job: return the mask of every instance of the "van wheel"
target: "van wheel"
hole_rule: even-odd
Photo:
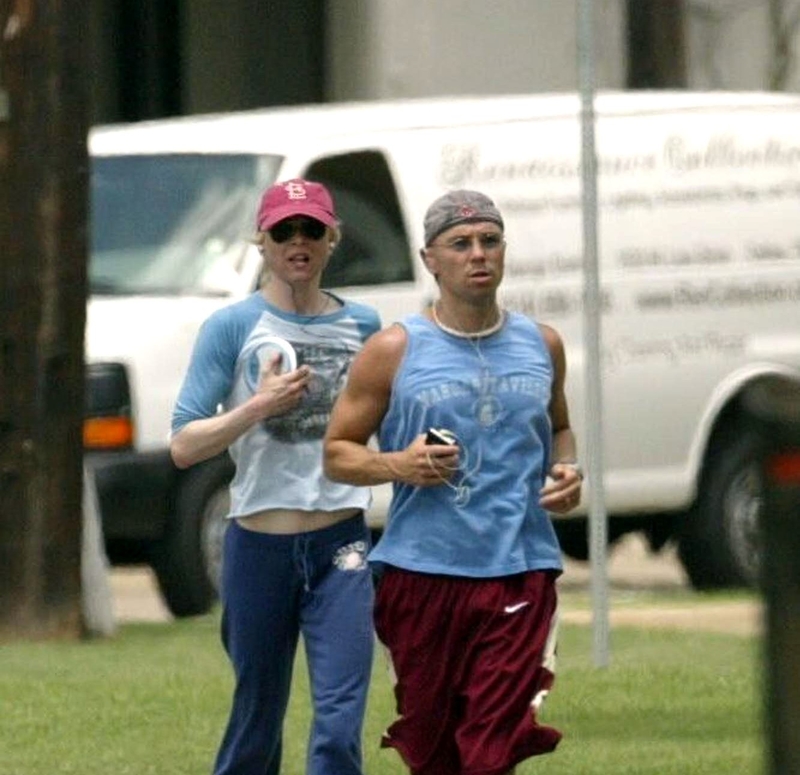
[[[753,587],[757,584],[762,553],[759,528],[763,507],[763,483],[759,465],[760,444],[756,434],[738,429],[711,447],[695,504],[686,515],[680,528],[678,550],[680,559],[693,586],[698,589],[747,586]]]
[[[186,617],[207,613],[218,597],[221,574],[222,547],[229,504],[228,487],[233,474],[233,464],[227,453],[192,467],[180,474],[174,517],[163,540],[156,549],[153,564],[161,592],[170,611],[175,617]]]
[[[588,522],[584,518],[554,519],[553,524],[562,552],[570,558],[579,561],[588,561],[589,554]]]
[[[588,561],[590,557],[590,550],[589,521],[588,517],[570,517],[572,518],[554,520],[553,523],[562,553],[571,559],[579,561]],[[625,518],[621,520],[609,516],[607,523],[607,551],[610,552],[621,537],[632,530]]]

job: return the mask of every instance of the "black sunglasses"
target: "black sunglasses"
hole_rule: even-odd
[[[271,238],[275,243],[280,244],[284,243],[295,236],[298,232],[305,238],[316,241],[321,239],[325,235],[327,228],[325,224],[315,219],[307,218],[291,218],[280,221],[268,230]]]

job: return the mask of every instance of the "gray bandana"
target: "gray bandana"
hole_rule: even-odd
[[[424,220],[424,235],[426,247],[431,245],[437,236],[453,226],[463,223],[470,222],[488,221],[496,224],[502,229],[504,225],[502,216],[492,200],[482,193],[468,190],[456,190],[447,193],[434,201],[427,210]]]

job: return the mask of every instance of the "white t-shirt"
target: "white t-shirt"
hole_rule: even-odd
[[[369,306],[341,300],[343,307],[329,314],[312,316],[287,313],[271,305],[258,292],[213,314],[201,327],[173,414],[172,425],[173,434],[190,421],[214,416],[221,406],[225,411],[246,401],[256,391],[260,370],[259,350],[269,345],[268,338],[278,336],[288,341],[296,351],[298,365],[309,364],[313,376],[303,400],[291,412],[259,422],[237,439],[229,450],[237,469],[231,485],[231,517],[241,517],[268,509],[332,510],[369,507],[370,489],[329,481],[322,471],[322,442],[335,398],[344,385],[353,358],[370,335],[381,328],[377,312]]]

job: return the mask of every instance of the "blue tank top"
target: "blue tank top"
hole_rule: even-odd
[[[396,482],[386,529],[370,556],[370,560],[420,572],[475,577],[499,577],[536,569],[561,569],[561,553],[549,515],[537,503],[550,462],[552,429],[548,411],[553,375],[551,356],[537,325],[521,314],[510,313],[499,332],[475,341],[450,335],[419,313],[402,320],[407,333],[407,348],[394,380],[390,404],[379,431],[380,448],[385,451],[404,449],[416,436],[431,427],[446,428],[457,435],[461,449],[460,468],[449,484],[422,488]]]

